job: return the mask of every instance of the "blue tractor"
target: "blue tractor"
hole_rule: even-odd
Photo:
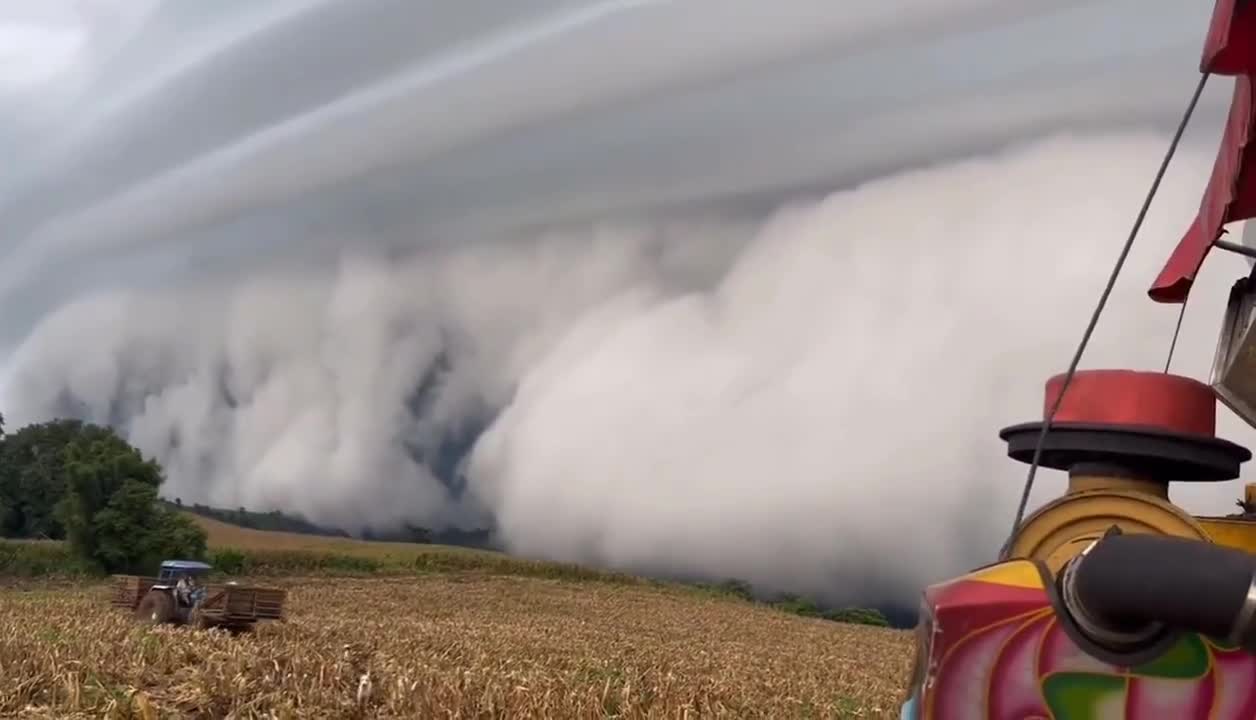
[[[285,590],[242,586],[233,582],[222,585],[208,585],[205,581],[213,568],[207,563],[189,560],[166,560],[161,563],[157,577],[117,576],[112,604],[116,607],[132,610],[138,620],[152,624],[180,624],[199,628],[222,627],[234,630],[247,629],[260,619],[282,620]]]
[[[140,601],[135,611],[138,618],[156,624],[175,622],[181,624],[199,625],[197,608],[204,601],[206,594],[204,581],[212,568],[207,563],[185,560],[168,560],[161,563],[156,583],[149,586],[148,591]]]

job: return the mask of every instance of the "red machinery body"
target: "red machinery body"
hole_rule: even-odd
[[[1066,618],[1057,613],[1058,602],[1045,568],[1031,561],[1017,560],[995,565],[926,589],[927,616],[922,618],[922,647],[913,692],[916,699],[903,713],[908,720],[1097,720],[1123,718],[1145,720],[1249,720],[1256,717],[1256,657],[1197,634],[1185,634],[1155,659],[1132,667],[1106,662],[1083,650]]]

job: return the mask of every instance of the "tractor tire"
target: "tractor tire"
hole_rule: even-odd
[[[173,600],[167,593],[160,591],[149,591],[141,600],[135,611],[136,617],[143,622],[153,625],[171,623],[175,618],[175,610]]]

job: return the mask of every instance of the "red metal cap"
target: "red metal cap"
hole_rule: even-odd
[[[1157,372],[1125,370],[1085,370],[1074,373],[1063,402],[1051,423],[1080,423],[1149,428],[1168,432],[1215,437],[1216,403],[1212,389],[1207,385],[1190,378]],[[1054,405],[1064,381],[1064,374],[1059,374],[1047,380],[1044,408],[1044,418]]]

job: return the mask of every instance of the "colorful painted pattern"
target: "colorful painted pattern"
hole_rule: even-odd
[[[923,718],[934,720],[1100,720],[1113,719],[1248,720],[1256,717],[1256,657],[1195,635],[1185,637],[1158,659],[1141,667],[1123,668],[1104,663],[1081,651],[1058,625],[1035,565],[1018,561],[990,568],[928,590],[925,597],[935,614],[929,673],[921,709]]]

